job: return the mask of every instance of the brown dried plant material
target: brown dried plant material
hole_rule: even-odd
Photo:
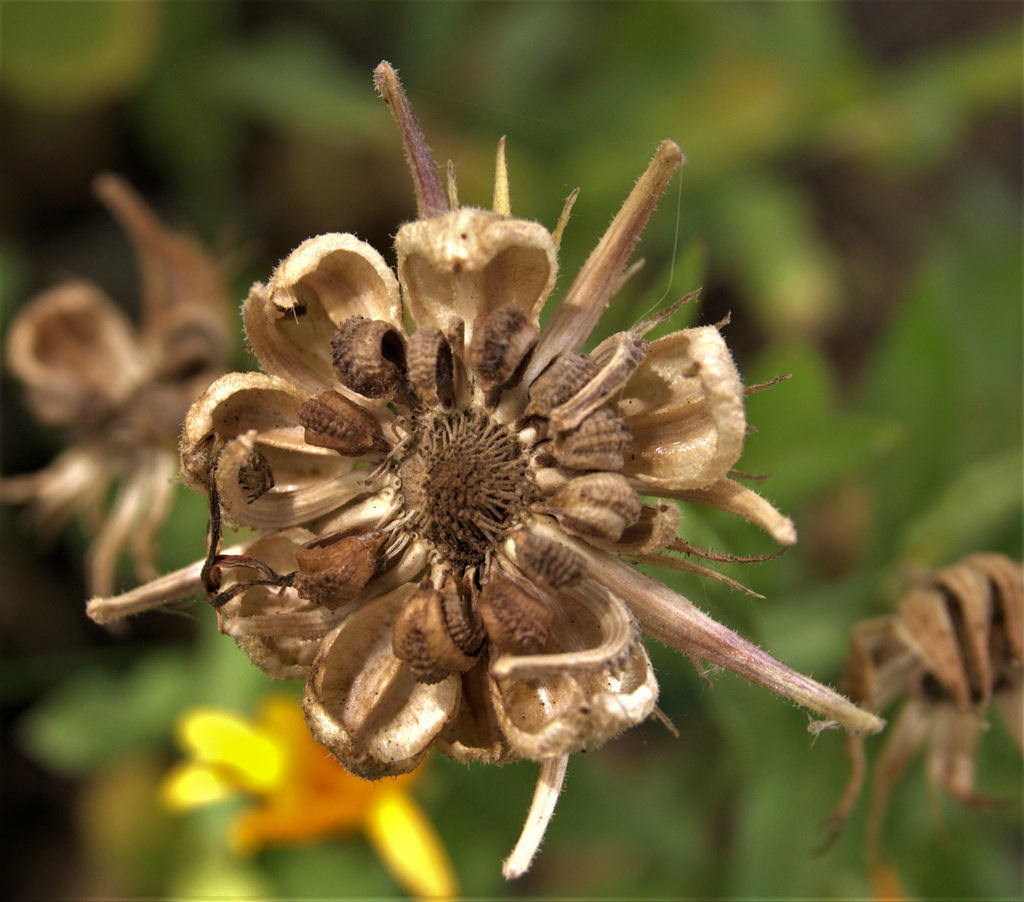
[[[676,552],[701,552],[678,539],[678,497],[718,506],[747,518],[786,546],[797,538],[791,521],[730,477],[746,433],[742,381],[716,328],[687,329],[650,343],[643,337],[677,305],[581,354],[580,349],[624,277],[629,256],[682,154],[673,142],[664,142],[561,303],[542,328],[539,316],[556,282],[558,237],[567,220],[571,197],[554,232],[511,216],[503,143],[497,155],[494,211],[459,207],[453,177],[446,193],[394,71],[382,62],[375,80],[403,129],[421,216],[398,230],[396,274],[378,253],[350,235],[322,235],[304,242],[264,283],[253,285],[243,311],[247,340],[267,374],[231,374],[214,383],[190,412],[181,441],[183,479],[211,497],[212,515],[263,531],[267,536],[240,553],[220,552],[217,529],[204,571],[224,629],[272,676],[293,675],[319,646],[306,671],[305,711],[312,733],[353,772],[371,779],[407,771],[433,747],[461,761],[537,760],[542,770],[533,809],[505,872],[510,878],[526,871],[553,811],[569,754],[601,745],[656,712],[657,686],[641,630],[687,654],[729,668],[855,732],[877,732],[882,722],[718,624],[681,596],[625,563],[632,558],[682,567]],[[342,557],[325,569],[312,569],[302,548],[332,534],[381,537],[366,560]],[[256,499],[240,490],[241,465],[259,450],[275,484]],[[94,599],[93,615],[113,617],[122,601]],[[317,603],[321,585],[332,585],[332,604]],[[142,601],[137,593],[124,604],[134,614]]]
[[[864,621],[853,630],[843,687],[853,700],[879,713],[903,697],[904,703],[875,765],[868,822],[867,853],[873,866],[881,861],[882,828],[890,793],[922,746],[928,746],[928,774],[933,790],[943,789],[967,805],[983,806],[1000,803],[975,791],[975,763],[980,736],[988,728],[987,711],[992,702],[998,707],[1008,729],[1024,755],[1024,567],[999,554],[978,553],[916,581],[903,596],[896,614]],[[827,822],[831,829],[826,845],[833,841],[858,800],[867,771],[863,737],[848,737],[851,774],[846,790]]]
[[[142,320],[138,331],[99,287],[83,281],[68,281],[30,300],[13,321],[6,342],[7,365],[25,385],[28,408],[41,422],[64,430],[71,443],[49,466],[34,474],[0,480],[0,501],[30,504],[30,516],[44,532],[53,532],[77,512],[93,535],[86,568],[90,592],[106,596],[114,590],[114,576],[121,553],[128,549],[140,580],[154,579],[152,539],[168,514],[178,462],[178,437],[189,406],[226,367],[230,346],[228,329],[233,305],[222,273],[192,238],[165,228],[126,181],[108,173],[95,179],[95,192],[123,226],[135,248],[141,276]],[[114,482],[119,488],[111,504],[106,500]]]

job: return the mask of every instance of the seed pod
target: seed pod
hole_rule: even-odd
[[[588,416],[612,398],[618,395],[643,361],[649,344],[631,332],[620,332],[610,337],[600,344],[589,357],[595,369],[595,375],[569,399],[550,412],[551,430],[557,433],[575,428]]]
[[[617,416],[608,407],[601,407],[589,415],[573,430],[555,436],[552,452],[557,461],[568,467],[579,470],[621,470],[624,463],[624,454],[629,445],[631,438],[629,427],[623,419]]]
[[[526,416],[547,416],[557,407],[571,399],[597,373],[597,367],[589,357],[579,354],[563,354],[555,359],[534,381],[529,388],[529,403],[524,412]]]
[[[305,428],[305,443],[334,450],[345,456],[359,456],[373,449],[387,451],[388,447],[376,418],[363,407],[336,391],[327,391],[304,402],[299,412],[299,421]]]
[[[300,596],[333,610],[356,597],[373,576],[377,568],[377,555],[386,538],[373,530],[364,530],[353,534],[335,534],[314,540],[300,547],[296,553],[296,560],[299,568],[294,577],[293,585]]]
[[[257,500],[274,486],[274,478],[269,464],[264,455],[254,447],[238,471],[238,483],[249,504]]]
[[[553,623],[553,614],[549,606],[540,598],[527,592],[513,581],[499,576],[487,582],[477,599],[477,606],[489,639],[503,653],[531,654],[543,649]]]
[[[563,526],[579,534],[594,536],[613,542],[620,539],[624,530],[638,522],[642,511],[642,505],[637,494],[622,475],[617,473],[597,472],[577,477],[571,480],[550,499],[550,504],[561,511],[558,517]]]
[[[408,350],[408,375],[411,386],[428,406],[435,409],[450,410],[454,404],[454,362],[451,346],[440,329],[430,326],[418,328],[410,340]]]
[[[538,339],[538,330],[528,322],[526,315],[521,309],[510,304],[505,304],[478,319],[475,324],[469,350],[469,362],[486,392],[502,388],[512,383],[531,353]]]
[[[581,554],[564,544],[523,529],[512,533],[511,540],[513,545],[516,563],[529,579],[546,587],[559,589],[575,585],[586,575],[587,569],[585,560]]]
[[[406,357],[404,339],[392,325],[382,320],[369,320],[361,316],[353,316],[341,323],[334,331],[331,340],[333,366],[342,384],[361,395],[370,398],[382,398],[408,404],[412,398],[406,379]]]
[[[465,672],[473,666],[483,646],[484,634],[482,623],[473,616],[462,595],[458,591],[453,580],[449,578],[442,591],[435,590],[426,583],[422,584],[406,604],[396,622],[393,631],[393,651],[396,657],[408,664],[419,682],[431,684],[439,682],[454,672]]]

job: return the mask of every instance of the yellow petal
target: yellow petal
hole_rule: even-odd
[[[232,780],[226,777],[223,771],[204,764],[190,764],[176,766],[162,782],[160,788],[160,800],[162,805],[169,810],[179,812],[221,801],[237,791],[238,787]]]
[[[280,782],[285,769],[285,751],[272,735],[257,729],[236,714],[215,709],[194,709],[183,716],[179,722],[179,742],[201,763],[218,766],[227,773],[235,776],[238,787],[255,792],[267,792]]]
[[[452,899],[458,894],[458,888],[452,867],[442,843],[422,810],[409,794],[401,791],[386,790],[376,793],[368,813],[365,830],[377,853],[396,879],[410,894],[419,899]]]

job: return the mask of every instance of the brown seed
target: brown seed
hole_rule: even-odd
[[[362,530],[356,533],[339,533],[314,540],[300,547],[295,554],[299,568],[294,577],[293,585],[300,596],[333,610],[356,597],[377,571],[377,555],[386,538],[373,530]]]
[[[525,312],[512,304],[505,304],[477,319],[469,349],[469,362],[485,391],[502,388],[512,383],[531,353],[538,339],[538,330],[528,322]]]
[[[622,475],[617,473],[597,472],[576,477],[559,490],[550,500],[551,506],[560,509],[559,520],[568,528],[580,534],[596,536],[611,541],[619,541],[624,529],[637,523],[641,516],[642,505],[637,494]]]
[[[524,412],[526,416],[547,416],[557,407],[571,399],[597,373],[597,368],[589,357],[579,354],[563,354],[555,359],[533,382],[529,390],[529,403]]]
[[[415,332],[410,340],[408,350],[408,376],[412,387],[430,408],[450,410],[454,403],[454,361],[451,347],[441,330],[435,327],[422,327]]]
[[[473,666],[483,646],[484,634],[482,624],[472,615],[467,601],[457,589],[450,577],[441,591],[435,590],[425,583],[420,586],[404,607],[393,629],[392,645],[395,656],[409,665],[419,682],[436,684],[453,672],[465,672]]]
[[[550,412],[551,430],[557,433],[575,428],[589,415],[619,393],[644,360],[648,343],[630,332],[621,332],[611,336],[599,345],[588,357],[595,368],[594,376],[570,398]]]
[[[433,684],[441,681],[452,672],[439,665],[428,647],[432,638],[439,633],[444,634],[443,616],[440,593],[425,583],[419,587],[403,608],[393,628],[392,647],[394,655],[409,666],[418,682]]]
[[[441,590],[444,618],[447,633],[461,654],[475,659],[481,651],[486,637],[482,622],[476,613],[469,593],[464,586],[460,586],[452,576],[448,575]]]
[[[501,652],[508,653],[531,654],[541,650],[546,643],[553,621],[553,614],[549,606],[540,598],[523,590],[518,584],[506,578],[498,577],[487,582],[477,599],[477,606],[484,624],[488,637]]]
[[[566,545],[524,529],[512,533],[511,538],[514,546],[516,563],[528,578],[535,582],[547,587],[558,589],[576,585],[586,574],[587,569],[585,559],[577,552]]]
[[[406,357],[404,339],[392,325],[382,320],[370,320],[361,316],[353,316],[341,323],[335,330],[331,339],[333,365],[339,379],[346,387],[367,398],[383,398],[408,404],[412,398],[406,379]]]
[[[632,438],[628,425],[607,407],[601,407],[589,415],[573,430],[556,435],[553,443],[552,452],[557,461],[566,466],[578,470],[620,470],[624,463],[624,454]]]
[[[376,418],[367,410],[336,391],[327,391],[314,398],[309,398],[299,410],[299,421],[305,428],[305,443],[334,450],[345,456],[359,456],[375,449],[385,451],[388,447]]]

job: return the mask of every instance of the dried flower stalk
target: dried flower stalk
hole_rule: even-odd
[[[99,287],[84,281],[65,282],[29,301],[12,323],[6,342],[7,365],[25,385],[29,409],[41,423],[64,430],[72,444],[41,472],[0,480],[0,502],[29,504],[31,517],[42,532],[54,532],[77,511],[94,537],[88,551],[87,582],[91,593],[110,596],[120,555],[128,549],[140,580],[154,579],[153,541],[169,510],[178,463],[177,443],[183,420],[192,402],[225,370],[230,346],[228,330],[232,307],[223,275],[194,239],[165,228],[130,186],[117,176],[106,174],[95,179],[94,191],[119,221],[134,245],[141,275],[142,322],[138,331]],[[112,504],[106,500],[113,482],[120,484]]]
[[[902,697],[907,698],[875,765],[867,832],[867,858],[876,866],[881,860],[882,827],[890,794],[921,746],[928,745],[928,774],[933,790],[943,789],[967,805],[983,806],[1000,803],[975,791],[975,763],[980,736],[988,727],[986,712],[992,702],[998,707],[1010,732],[1024,755],[1024,567],[1001,555],[980,552],[917,580],[904,596],[896,614],[862,622],[853,630],[843,685],[850,697],[869,710],[881,712]],[[831,828],[826,846],[834,840],[859,798],[867,771],[863,737],[849,736],[851,775],[843,796],[826,823]]]

